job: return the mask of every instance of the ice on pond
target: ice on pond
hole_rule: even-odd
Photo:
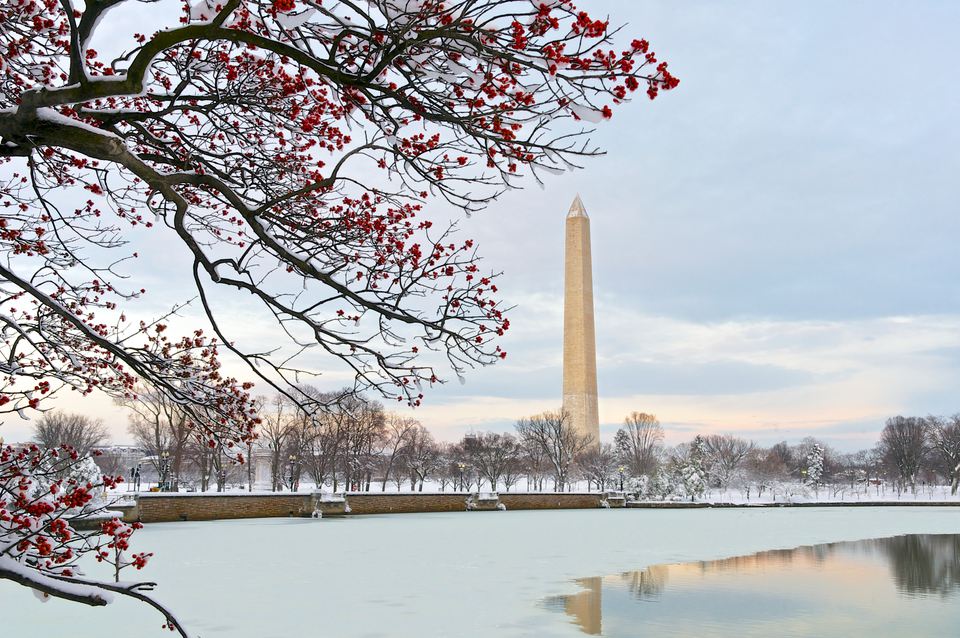
[[[141,577],[158,582],[157,597],[174,609],[193,634],[205,638],[471,636],[583,636],[564,616],[543,607],[544,598],[579,592],[575,579],[596,574],[614,574],[658,564],[707,560],[746,555],[765,550],[914,533],[960,533],[960,507],[905,507],[897,508],[813,508],[694,510],[627,510],[617,509],[410,514],[314,519],[272,519],[154,524],[140,531],[138,548],[157,553]],[[144,606],[123,600],[105,608],[91,608],[55,599],[33,613],[14,613],[40,604],[27,589],[0,580],[0,607],[6,635],[93,637],[130,635],[167,637],[159,618]]]

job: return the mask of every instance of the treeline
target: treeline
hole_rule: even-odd
[[[899,494],[908,491],[916,493],[918,484],[935,485],[948,484],[954,496],[960,481],[960,415],[949,417],[893,417],[887,420],[876,445],[872,448],[850,453],[841,453],[820,440],[809,436],[795,446],[784,441],[765,448],[746,438],[723,434],[697,435],[689,442],[674,446],[665,446],[663,429],[654,415],[633,413],[618,431],[613,444],[602,444],[584,458],[581,467],[585,477],[598,487],[624,476],[628,477],[624,486],[642,497],[656,500],[673,498],[698,499],[710,488],[741,489],[746,497],[768,495],[790,497],[812,492],[815,497],[825,490],[831,498],[873,487],[886,490],[888,486]]]
[[[309,415],[281,396],[262,401],[259,437],[244,452],[244,457],[269,462],[269,485],[272,490],[298,489],[302,482],[340,490],[423,490],[428,483],[442,490],[569,490],[585,483],[592,489],[625,489],[647,499],[698,499],[711,489],[742,490],[745,497],[788,497],[810,492],[834,497],[871,487],[916,492],[918,484],[949,485],[955,495],[960,481],[960,417],[895,417],[888,419],[874,448],[844,454],[811,436],[796,444],[781,442],[767,448],[745,438],[724,434],[698,435],[679,445],[665,445],[663,427],[654,415],[635,412],[626,418],[611,442],[598,443],[575,431],[565,411],[553,411],[518,420],[512,433],[485,432],[466,434],[459,442],[439,442],[419,421],[385,410],[382,404],[346,393],[315,396],[327,402],[329,409]],[[176,406],[164,398],[141,395],[130,407],[129,433],[151,467],[144,468],[144,481],[155,480],[169,489],[225,490],[228,484],[254,485],[254,463],[235,463],[235,451],[217,450],[194,438],[188,421]],[[83,452],[106,446],[106,431],[100,423],[83,416],[51,412],[37,421],[36,440],[70,444]],[[130,461],[107,453],[97,460],[106,472],[127,475]]]

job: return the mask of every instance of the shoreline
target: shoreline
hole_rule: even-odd
[[[698,509],[845,508],[882,507],[960,507],[960,500],[932,500],[909,499],[893,500],[752,502],[748,501],[701,501],[697,502],[625,500],[622,495],[611,493],[587,492],[542,493],[536,492],[505,492],[497,494],[441,493],[350,493],[334,495],[322,493],[287,493],[170,494],[160,493],[139,494],[132,499],[111,504],[108,509],[118,511],[126,522],[138,521],[147,524],[167,522],[291,517],[346,517],[387,514],[416,513],[585,509],[660,509],[665,510]]]

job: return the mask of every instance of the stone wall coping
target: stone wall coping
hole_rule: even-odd
[[[477,492],[464,491],[396,492],[371,491],[338,492],[334,493],[306,491],[290,492],[255,491],[251,492],[241,491],[217,492],[139,492],[130,494],[140,498],[164,498],[245,497],[309,497],[313,495],[320,494],[327,496],[346,497],[370,496],[385,497],[436,496],[466,497]],[[556,496],[560,497],[585,496],[602,496],[605,492],[554,492],[550,491],[538,492],[501,491],[492,493],[482,493],[483,497],[489,494],[500,497],[517,495],[524,496]]]
[[[300,492],[145,492],[137,493],[137,498],[209,498],[238,497],[295,497],[310,498],[313,493],[306,491]]]
[[[133,501],[120,501],[118,502],[112,502],[108,504],[108,509],[120,510],[133,509],[137,507],[137,503]]]

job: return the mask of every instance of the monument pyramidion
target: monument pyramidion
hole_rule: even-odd
[[[565,242],[565,280],[563,364],[563,408],[568,414],[573,427],[580,433],[591,436],[595,444],[599,443],[599,424],[594,312],[593,297],[590,221],[579,195],[574,200],[566,217]]]

